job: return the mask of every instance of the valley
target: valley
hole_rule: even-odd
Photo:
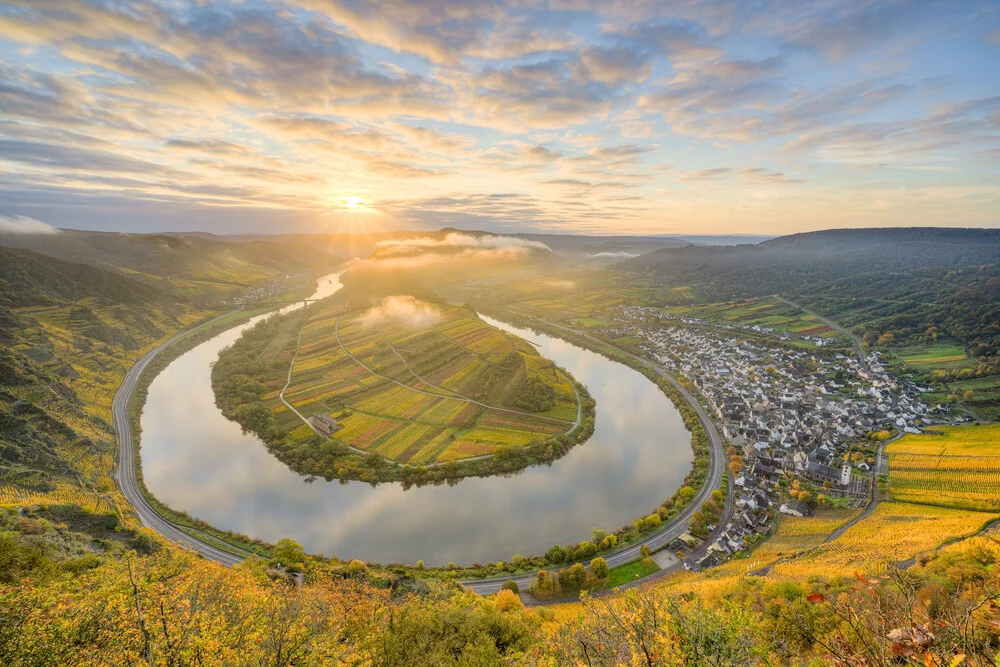
[[[126,292],[20,297],[12,316],[36,324],[20,329],[26,343],[10,348],[13,379],[43,360],[36,350],[47,339],[53,356],[31,382],[65,383],[76,391],[124,378],[115,401],[74,398],[94,425],[101,414],[119,437],[118,467],[65,458],[93,476],[56,476],[25,461],[10,469],[1,499],[28,517],[16,523],[80,546],[89,524],[74,517],[64,528],[47,518],[77,504],[103,516],[115,514],[145,552],[150,573],[177,558],[191,574],[213,567],[184,561],[190,548],[241,576],[249,568],[264,568],[273,580],[304,575],[310,588],[329,578],[355,582],[371,604],[378,586],[417,586],[419,596],[482,596],[528,623],[554,624],[552,630],[598,621],[602,609],[680,599],[711,605],[732,595],[770,600],[770,586],[799,587],[795,596],[849,595],[858,572],[895,587],[897,572],[915,582],[933,579],[944,565],[983,552],[1000,517],[994,425],[974,425],[981,416],[945,395],[957,353],[916,354],[884,337],[874,341],[785,295],[673,306],[700,288],[616,277],[595,290],[594,278],[563,272],[541,256],[523,265],[534,277],[441,279],[428,288],[423,273],[384,269],[361,288],[349,269],[311,279],[318,289],[306,302],[298,279],[259,282],[246,297],[217,298],[214,310],[168,297],[145,317],[172,323],[125,355],[116,376],[86,376],[76,364],[63,371],[61,340],[77,349],[100,334],[106,347],[134,345],[114,332],[129,310],[107,304]],[[7,394],[14,434],[56,432],[18,401],[21,389]],[[108,545],[93,562],[109,583],[123,547]],[[987,387],[991,368],[984,364],[971,382]],[[73,411],[53,401],[48,409],[67,418]],[[93,312],[87,326],[74,309]],[[290,304],[272,313],[276,298]]]

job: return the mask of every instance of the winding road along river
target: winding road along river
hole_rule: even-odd
[[[561,340],[493,322],[535,344],[541,353],[569,371],[587,387],[598,403],[594,436],[550,466],[534,466],[511,478],[469,478],[451,486],[403,489],[397,484],[332,483],[319,479],[310,484],[269,454],[259,441],[222,416],[215,404],[211,384],[211,365],[221,349],[233,343],[252,322],[228,330],[178,357],[152,381],[141,419],[141,454],[144,478],[150,491],[166,504],[221,527],[272,542],[287,535],[302,543],[311,552],[378,562],[476,563],[508,559],[514,553],[539,554],[553,544],[587,540],[592,526],[612,530],[655,508],[678,488],[691,465],[690,435],[674,405],[655,385],[637,371]],[[340,285],[334,275],[321,278],[318,297],[328,296]]]

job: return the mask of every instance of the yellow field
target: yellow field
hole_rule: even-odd
[[[894,500],[985,511],[1000,511],[1000,425],[980,425],[937,429],[932,433],[916,435],[909,434],[887,447],[890,465],[889,488]]]
[[[812,549],[823,543],[832,532],[859,514],[861,510],[836,508],[818,511],[814,517],[795,517],[782,515],[776,533],[755,549],[748,558],[733,560],[705,572],[707,579],[737,574],[741,575],[761,570],[770,566],[778,561]]]
[[[904,561],[921,553],[935,548],[950,540],[970,535],[978,531],[991,521],[1000,518],[998,514],[896,502],[882,502],[871,516],[853,526],[834,542],[822,545],[807,554],[785,563],[780,563],[773,568],[776,575],[803,577],[816,574],[833,575],[850,575],[856,572],[874,572],[883,570],[887,563]]]

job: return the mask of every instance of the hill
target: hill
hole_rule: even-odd
[[[70,262],[31,251],[0,247],[0,280],[4,281],[2,294],[9,307],[42,306],[64,302],[93,298],[103,303],[118,303],[137,304],[145,302],[166,303],[172,299],[168,294],[144,282],[120,273],[75,262]]]
[[[48,257],[32,251],[0,248],[0,496],[7,502],[72,502],[94,509],[121,513],[127,506],[114,486],[113,469],[116,447],[109,413],[113,392],[129,364],[160,339],[205,315],[141,280],[114,271]]]
[[[217,238],[155,234],[134,234],[64,230],[53,234],[0,234],[0,246],[27,249],[76,263],[123,272],[167,292],[186,298],[230,298],[246,292],[250,286],[284,278],[288,273],[314,273],[348,257],[325,246],[301,242],[275,242],[256,240],[240,243],[226,242]]]
[[[902,229],[833,230],[785,236],[754,245],[659,250],[617,265],[615,270],[629,279],[690,287],[698,303],[724,302],[780,294],[839,321],[873,343],[883,337],[898,347],[931,343],[942,337],[958,341],[985,365],[976,374],[988,374],[1000,364],[1000,304],[995,297],[1000,291],[1000,230],[914,228]],[[686,299],[671,300],[668,293],[666,303],[685,304]]]

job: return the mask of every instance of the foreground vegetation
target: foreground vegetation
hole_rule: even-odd
[[[994,539],[972,538],[929,555],[908,571],[889,571],[877,576],[830,576],[818,571],[807,579],[740,577],[692,596],[684,591],[699,575],[552,609],[529,609],[508,589],[487,600],[463,591],[448,581],[425,583],[407,576],[374,572],[357,562],[334,565],[313,562],[291,543],[283,544],[272,561],[252,559],[230,570],[165,545],[143,554],[132,551],[89,557],[68,556],[53,547],[62,530],[44,519],[29,519],[37,523],[0,539],[0,562],[8,576],[0,581],[0,660],[4,665],[121,664],[150,665],[417,665],[715,664],[720,665],[846,665],[953,664],[990,665],[1000,646],[1000,584],[996,570],[1000,549]],[[296,585],[292,572],[304,571],[304,584]]]

